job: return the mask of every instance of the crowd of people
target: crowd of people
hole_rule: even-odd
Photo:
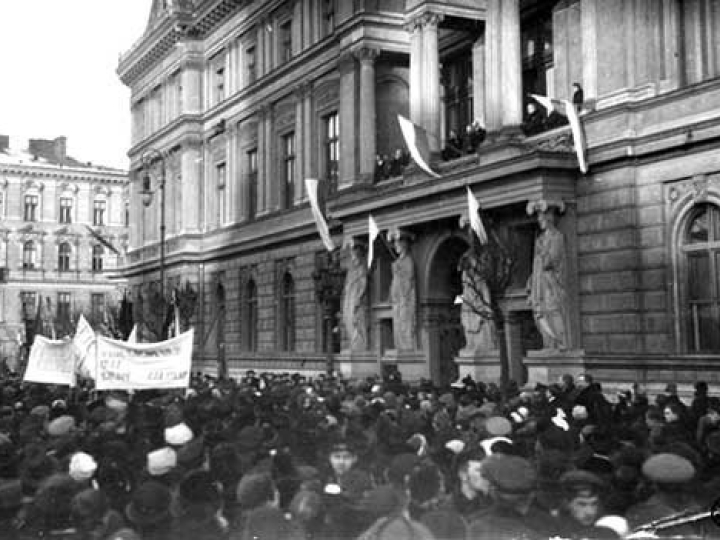
[[[377,182],[391,178],[397,177],[402,175],[404,170],[410,163],[410,154],[399,148],[395,150],[392,156],[376,154],[374,177],[375,182]]]
[[[712,507],[720,483],[720,399],[709,396],[707,384],[698,382],[693,401],[683,402],[672,384],[652,399],[636,387],[609,399],[589,375],[565,376],[557,384],[501,388],[466,378],[442,389],[425,380],[409,386],[397,374],[354,380],[328,375],[311,379],[299,374],[248,373],[239,379],[220,379],[195,373],[188,389],[167,391],[97,392],[86,382],[74,389],[26,383],[12,373],[0,381],[0,537],[10,539],[52,538],[106,540],[223,539],[476,539],[623,538],[635,528],[684,537],[720,537],[720,528],[694,515]]]

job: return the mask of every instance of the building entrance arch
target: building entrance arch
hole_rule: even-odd
[[[455,302],[462,293],[461,273],[458,269],[458,262],[468,248],[468,242],[461,235],[449,234],[437,239],[436,243],[430,248],[424,286],[424,318],[426,334],[430,376],[435,384],[448,384],[457,378],[457,367],[455,361],[457,354],[466,345],[461,323],[461,304]]]

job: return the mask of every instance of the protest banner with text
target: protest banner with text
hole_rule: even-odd
[[[30,382],[75,386],[75,361],[76,357],[75,348],[72,341],[68,338],[61,340],[52,340],[40,335],[36,335],[30,353],[23,381]]]
[[[194,331],[192,329],[175,338],[157,343],[130,343],[111,339],[101,336],[97,336],[97,358],[95,384],[96,390],[129,390],[175,388],[185,388],[189,386]]]

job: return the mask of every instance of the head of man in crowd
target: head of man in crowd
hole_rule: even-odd
[[[331,443],[328,456],[329,463],[336,478],[339,479],[345,475],[354,467],[357,462],[358,458],[355,448],[344,438],[337,437]]]
[[[600,496],[603,485],[602,480],[594,474],[583,470],[565,472],[560,479],[563,496],[563,508],[567,517],[571,520],[573,525],[584,527],[591,527],[600,516],[601,508],[601,500]]]
[[[483,474],[483,463],[487,456],[482,448],[473,448],[462,452],[458,457],[457,466],[457,477],[459,484],[459,491],[468,499],[474,499],[480,496],[488,496],[490,489],[490,485],[487,479]]]

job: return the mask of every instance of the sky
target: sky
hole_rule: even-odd
[[[11,148],[26,149],[29,138],[53,139],[63,135],[67,137],[68,155],[82,161],[124,169],[129,167],[127,153],[130,143],[130,93],[116,75],[120,52],[125,52],[141,37],[147,21],[152,0],[0,0],[0,116],[0,134],[10,136]]]

